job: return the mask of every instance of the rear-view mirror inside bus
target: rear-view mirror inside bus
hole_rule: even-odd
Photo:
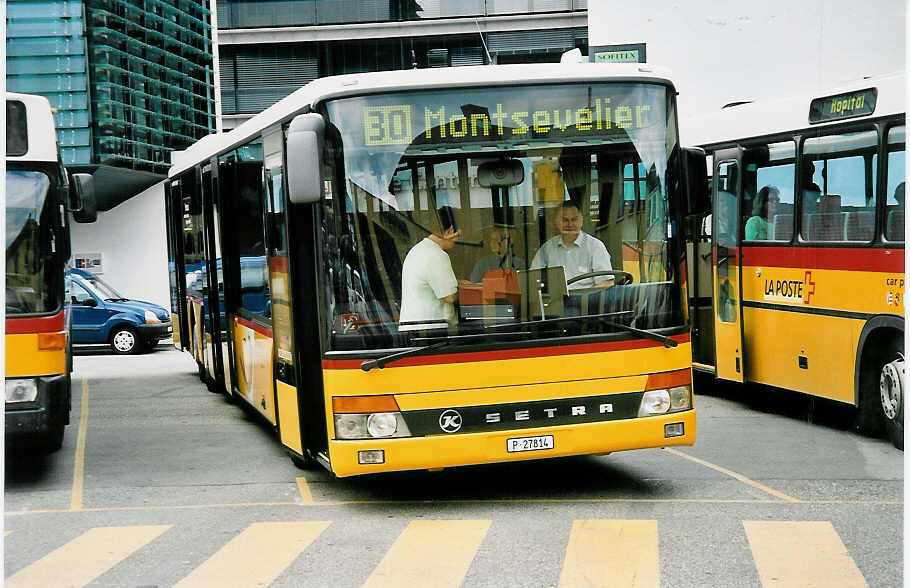
[[[524,180],[524,167],[520,161],[512,159],[501,159],[503,160],[488,161],[483,163],[478,167],[477,178],[479,185],[485,188],[498,187],[508,187],[521,184]]]
[[[319,201],[322,193],[322,169],[321,158],[324,136],[325,122],[320,114],[308,113],[296,116],[289,126],[287,137],[287,160],[288,194],[291,202],[297,204],[305,204]]]

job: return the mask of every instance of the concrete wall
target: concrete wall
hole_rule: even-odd
[[[906,69],[906,5],[904,0],[765,0],[761,2],[706,0],[695,2],[676,0],[640,0],[633,5],[605,0],[593,0],[589,5],[589,42],[591,46],[633,43],[647,43],[647,62],[671,68],[679,93],[678,101],[681,117],[705,114],[734,101],[770,98],[827,88],[847,80]]]
[[[100,253],[102,257],[103,279],[126,297],[153,302],[170,310],[170,304],[165,216],[164,188],[163,183],[159,183],[107,212],[99,212],[97,223],[89,224],[72,223],[72,245],[74,257],[84,254]]]

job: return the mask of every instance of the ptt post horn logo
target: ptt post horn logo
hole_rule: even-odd
[[[439,426],[444,432],[451,433],[457,432],[462,427],[462,416],[455,410],[450,409],[445,411],[440,415],[439,422]]]

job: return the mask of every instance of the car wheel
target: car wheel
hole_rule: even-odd
[[[118,354],[135,354],[139,352],[141,347],[135,330],[128,326],[118,326],[114,331],[111,337],[111,346],[114,352]]]

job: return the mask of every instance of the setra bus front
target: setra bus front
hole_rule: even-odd
[[[5,185],[6,244],[5,330],[5,431],[8,438],[35,440],[44,451],[53,451],[61,447],[65,426],[69,421],[71,400],[70,383],[71,358],[68,338],[69,308],[65,295],[64,267],[71,255],[67,211],[77,208],[76,220],[82,222],[94,221],[94,203],[90,175],[76,174],[70,182],[59,160],[50,104],[44,97],[11,93],[6,96],[7,134]],[[20,447],[14,442],[7,445],[17,451]]]
[[[683,244],[676,229],[686,211],[685,155],[678,146],[673,86],[666,80],[637,73],[618,79],[493,83],[377,92],[331,98],[291,123],[288,136],[289,191],[292,202],[315,201],[318,297],[327,464],[337,476],[587,454],[695,443],[696,431],[689,330],[683,308]],[[322,177],[304,171],[318,160]]]

